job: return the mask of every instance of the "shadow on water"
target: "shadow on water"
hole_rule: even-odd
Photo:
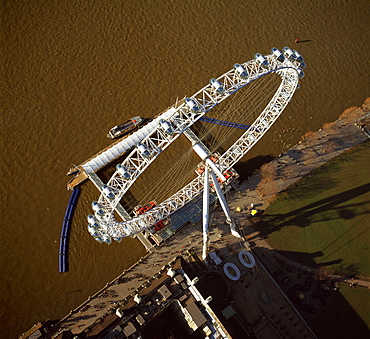
[[[283,228],[283,227],[295,225],[301,227],[306,227],[311,225],[313,216],[330,211],[334,212],[331,215],[321,219],[315,219],[315,222],[339,219],[351,219],[360,214],[367,214],[370,212],[366,211],[359,213],[355,213],[353,208],[369,204],[368,201],[356,204],[348,204],[344,206],[337,207],[341,204],[361,195],[368,193],[370,190],[370,184],[365,184],[321,200],[285,214],[269,214],[265,213],[261,214],[259,218],[255,220],[254,224],[260,231],[262,236],[266,237],[270,234]]]
[[[309,39],[305,40],[300,40],[296,39],[295,43],[301,43],[310,42],[313,41]]]
[[[80,292],[83,290],[80,289],[75,290],[66,292],[64,292],[64,294],[68,294]]]

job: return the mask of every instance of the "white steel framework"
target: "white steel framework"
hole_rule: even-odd
[[[264,56],[256,55],[255,59],[240,65],[245,72],[241,75],[240,68],[236,67],[218,78],[210,81],[217,82],[206,86],[192,96],[190,105],[185,102],[180,105],[169,115],[167,110],[165,120],[158,119],[159,123],[156,128],[143,139],[135,147],[112,176],[107,184],[100,188],[101,194],[98,201],[101,213],[95,213],[95,217],[89,219],[89,226],[90,232],[99,241],[110,242],[110,237],[119,240],[124,237],[133,235],[151,226],[169,216],[200,194],[203,190],[204,184],[204,174],[200,175],[169,198],[146,213],[123,222],[115,220],[114,212],[123,196],[151,163],[182,133],[189,137],[188,128],[215,106],[243,87],[263,76],[275,71],[281,78],[281,84],[266,107],[250,127],[217,161],[217,165],[221,174],[232,168],[257,142],[268,130],[280,115],[292,97],[298,85],[299,78],[304,76],[302,69],[305,65],[299,53],[288,48],[284,48],[284,57],[278,57],[280,51],[272,48],[272,54]],[[191,140],[194,146],[197,140]]]

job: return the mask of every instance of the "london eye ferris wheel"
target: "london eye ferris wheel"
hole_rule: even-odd
[[[239,236],[230,216],[222,191],[230,182],[235,174],[233,168],[262,137],[279,117],[291,99],[295,91],[299,86],[299,79],[304,76],[303,70],[306,66],[301,55],[297,51],[285,46],[282,51],[272,47],[270,55],[255,54],[254,59],[241,64],[235,64],[231,70],[216,78],[212,78],[208,84],[193,95],[185,98],[156,117],[150,123],[152,127],[146,134],[146,126],[141,127],[144,137],[139,140],[115,170],[108,182],[99,188],[101,193],[99,199],[91,204],[94,212],[88,216],[88,231],[99,242],[111,243],[112,239],[117,241],[152,227],[179,210],[203,193],[203,223],[208,224],[209,204],[209,189],[215,192],[226,215],[232,234]],[[136,190],[135,201],[143,201],[156,195],[156,203],[143,213],[137,213],[130,202],[135,184],[141,180],[146,180],[148,184],[145,189]],[[160,176],[155,176],[150,165],[157,160],[164,165],[165,169]],[[165,156],[166,148],[178,147],[179,151],[171,151],[171,156]]]

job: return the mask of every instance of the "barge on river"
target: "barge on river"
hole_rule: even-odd
[[[119,138],[125,135],[126,135],[135,129],[139,126],[144,122],[144,119],[139,116],[136,116],[121,124],[114,127],[108,132],[107,137],[113,139]]]

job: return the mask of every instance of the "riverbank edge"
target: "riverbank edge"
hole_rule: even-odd
[[[230,204],[230,208],[236,210],[241,209],[239,220],[243,224],[243,219],[248,221],[250,203],[252,203],[262,211],[266,210],[279,194],[309,173],[356,146],[370,139],[370,98],[368,96],[361,107],[354,106],[345,110],[336,121],[324,124],[322,128],[315,132],[308,132],[302,136],[299,142],[270,162],[263,165],[260,170],[240,185],[239,194]],[[271,249],[277,249],[276,245],[260,237],[259,232],[253,226],[253,222],[247,221],[244,225],[248,230],[248,237],[255,242],[255,248],[261,247]],[[350,279],[333,275],[333,279],[350,284],[355,283],[370,289],[370,277],[359,277],[359,279]],[[330,149],[326,146],[334,139],[344,142],[335,145],[331,144]],[[291,261],[287,257],[285,261]]]
[[[275,197],[279,193],[306,174],[349,149],[368,139],[363,130],[369,130],[370,112],[370,96],[361,107],[351,107],[344,111],[336,121],[325,125],[318,132],[309,132],[304,135],[299,143],[291,148],[269,163],[262,166],[259,171],[240,185],[238,192],[234,192],[233,196],[230,200],[230,210],[234,219],[239,219],[240,225],[244,225],[249,216],[248,206],[252,203],[260,209],[265,210]],[[329,136],[330,131],[333,127],[339,130],[342,135],[351,136],[340,149],[334,149],[330,151],[322,152],[323,157],[315,155],[315,163],[309,166],[305,165],[300,167],[300,169],[305,168],[305,171],[291,171],[289,177],[276,177],[277,185],[272,185],[272,181],[267,182],[266,170],[268,166],[274,166],[279,165],[283,161],[286,169],[292,166],[297,168],[298,160],[290,154],[301,154],[295,151],[310,147],[310,142],[320,140]],[[92,300],[96,298],[100,295],[109,287],[116,284],[119,279],[129,274],[151,256],[157,254],[149,252],[129,268],[124,270],[121,274],[108,283],[103,287],[64,317],[54,325],[57,326],[78,312]],[[252,238],[255,243],[255,247],[262,247],[274,249],[267,241],[258,237],[258,234],[250,224],[246,229],[248,234],[246,241]],[[171,257],[176,256],[179,251],[173,251],[167,260],[161,256],[161,265],[165,265],[165,262],[171,261]],[[20,338],[26,338],[31,334],[32,330],[36,330],[40,327],[34,324],[34,327],[21,335]],[[171,239],[162,246],[171,248]],[[240,213],[236,211],[238,206],[244,206]],[[151,269],[156,270],[153,266]]]

